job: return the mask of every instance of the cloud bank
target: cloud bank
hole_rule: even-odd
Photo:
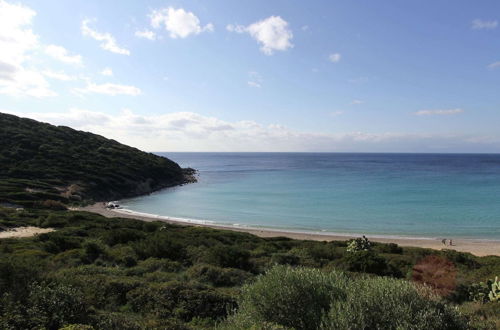
[[[265,125],[252,121],[241,121],[231,122],[190,112],[179,112],[148,116],[137,114],[130,110],[123,110],[120,114],[110,115],[105,113],[78,109],[73,109],[63,113],[12,113],[16,115],[93,132],[148,151],[267,151],[272,152],[281,151],[298,152],[302,151],[319,152],[347,151],[352,152],[359,151],[380,152],[384,151],[403,152],[448,152],[459,151],[463,152],[500,151],[500,141],[498,137],[484,136],[472,136],[456,134],[413,134],[393,132],[377,133],[350,132],[346,133],[318,133],[298,131],[281,125]]]

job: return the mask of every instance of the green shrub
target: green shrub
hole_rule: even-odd
[[[65,285],[52,283],[41,283],[39,284],[34,284],[31,288],[28,300],[27,314],[31,316],[31,322],[34,323],[34,328],[58,329],[66,324],[77,323],[87,320],[87,307],[84,303],[83,296],[79,290],[73,287]]]
[[[300,268],[292,268],[285,266],[275,266],[264,275],[258,277],[255,283],[243,287],[239,302],[239,311],[229,319],[225,326],[229,329],[234,328],[251,328],[265,322],[295,329],[318,329],[323,314],[328,311],[332,302],[338,299],[342,300],[346,297],[344,292],[347,280],[344,275],[334,272],[327,273],[316,269]]]
[[[82,246],[83,248],[83,252],[82,259],[84,262],[91,263],[95,261],[96,259],[105,254],[106,250],[106,246],[99,240],[94,239],[90,239],[86,241],[85,241]]]
[[[210,265],[199,264],[194,266],[187,270],[187,275],[192,279],[196,281],[207,283],[211,284],[215,286],[238,286],[243,284],[247,280],[251,277],[251,274],[242,270],[229,268],[222,268]]]
[[[387,278],[361,278],[349,283],[347,290],[347,299],[342,301],[334,301],[330,311],[323,321],[322,328],[327,329],[416,329],[448,329],[452,330],[467,329],[467,322],[456,310],[439,301],[429,290],[406,281]]]
[[[127,295],[127,300],[133,311],[145,314],[150,314],[163,319],[174,317],[185,321],[189,321],[195,317],[204,318],[220,319],[226,315],[229,308],[234,308],[234,299],[225,293],[202,285],[173,281],[165,283],[152,283],[148,285],[139,287],[131,291]]]
[[[355,253],[349,253],[344,256],[343,260],[345,264],[345,269],[349,271],[357,272],[370,273],[380,275],[387,275],[389,272],[389,267],[385,259],[372,251],[360,251]]]
[[[354,253],[362,251],[369,251],[372,249],[372,245],[370,241],[364,236],[362,238],[358,238],[350,240],[347,245],[346,251],[349,252]]]
[[[250,269],[251,267],[249,261],[250,253],[246,250],[240,247],[236,246],[228,246],[218,245],[211,248],[208,252],[208,256],[206,262],[221,267],[226,267],[244,269]]]

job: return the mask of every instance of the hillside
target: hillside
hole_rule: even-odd
[[[56,126],[6,114],[0,113],[0,203],[9,203],[27,206],[57,206],[61,203],[67,204],[72,202],[113,200],[148,193],[163,188],[193,181],[193,169],[183,169],[176,163],[166,158],[141,151],[95,134],[75,130],[68,127]]]

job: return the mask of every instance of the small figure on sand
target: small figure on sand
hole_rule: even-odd
[[[446,239],[442,239],[442,244],[446,246]]]
[[[453,246],[453,242],[451,238],[449,241],[449,246]]]

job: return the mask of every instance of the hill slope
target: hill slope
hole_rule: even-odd
[[[33,120],[0,113],[0,203],[11,203],[30,206],[58,204],[46,201],[57,201],[65,203],[83,201],[100,201],[118,199],[148,193],[166,187],[186,183],[193,180],[193,169],[183,169],[176,163],[168,159],[127,146],[101,136],[61,126],[55,126]]]

